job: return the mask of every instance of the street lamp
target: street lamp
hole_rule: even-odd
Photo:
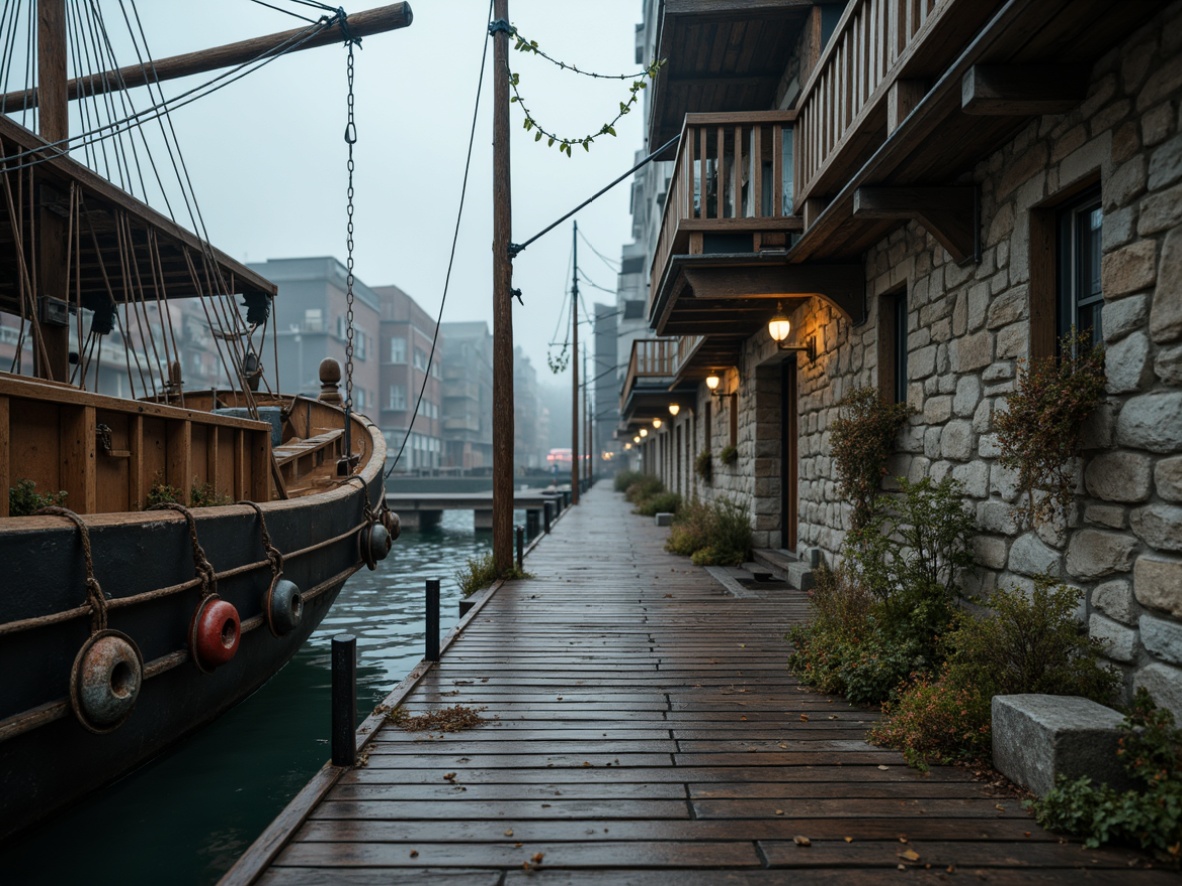
[[[654,428],[659,430],[662,425],[662,420],[658,417],[659,418],[654,418],[652,423]]]
[[[669,413],[676,418],[680,410],[680,405],[675,402],[669,404],[668,409]]]

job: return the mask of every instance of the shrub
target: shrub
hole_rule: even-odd
[[[171,486],[159,478],[149,489],[147,495],[147,507],[150,508],[159,504],[182,501],[182,494],[181,489]]]
[[[975,682],[991,694],[1039,693],[1082,696],[1104,704],[1112,701],[1121,679],[1117,671],[1101,663],[1103,643],[1080,632],[1075,616],[1082,592],[1044,576],[1037,579],[1030,596],[1018,589],[997,589],[988,600],[989,612],[962,618],[959,627],[948,636],[951,664],[961,683]]]
[[[885,404],[875,389],[867,387],[850,390],[837,404],[843,411],[831,424],[830,445],[841,493],[853,504],[851,529],[859,530],[871,519],[880,484],[887,471],[887,459],[893,450],[895,438],[914,410],[906,404]]]
[[[939,638],[951,625],[959,592],[958,581],[963,571],[974,566],[968,543],[975,530],[974,520],[964,506],[961,487],[949,476],[936,485],[929,478],[913,484],[900,477],[901,495],[879,497],[866,525],[850,534],[847,552],[872,593],[883,603],[879,613],[887,637],[908,647],[919,650],[931,668],[939,663]]]
[[[56,493],[37,493],[35,481],[28,479],[17,480],[16,485],[9,488],[9,515],[14,517],[31,515],[41,508],[51,506],[59,506],[64,504],[68,494],[63,490]]]
[[[191,490],[191,507],[205,507],[227,505],[231,503],[230,496],[218,493],[216,488],[209,482],[200,485],[194,484]]]
[[[856,703],[878,703],[890,698],[922,662],[915,646],[893,640],[884,632],[881,614],[883,604],[870,590],[863,576],[847,562],[835,568],[818,570],[817,587],[810,593],[812,618],[808,624],[795,626],[787,635],[794,648],[788,659],[789,668],[805,682],[827,692],[839,694]]]
[[[897,703],[884,707],[887,717],[873,728],[870,736],[875,742],[902,749],[909,763],[923,769],[928,763],[983,762],[990,760],[991,697],[998,694],[1039,693],[1083,696],[1101,702],[1110,701],[1119,683],[1118,673],[1100,663],[1101,645],[1080,634],[1074,615],[1081,592],[1041,577],[1029,597],[1023,591],[998,589],[988,600],[991,609],[978,614],[961,613],[957,628],[946,636],[949,658],[937,679],[922,677],[900,695]]]
[[[1032,523],[1049,519],[1072,503],[1075,491],[1074,461],[1082,452],[1082,424],[1105,397],[1104,347],[1091,346],[1089,332],[1078,335],[1073,330],[1060,341],[1061,356],[1029,361],[1019,373],[1017,389],[1005,397],[1009,410],[998,410],[994,419],[1001,451],[1000,461],[1003,466],[1018,470],[1018,488],[1027,494],[1027,520]]]
[[[675,514],[681,507],[681,496],[676,493],[663,490],[639,501],[635,509],[635,513],[645,516],[653,516],[658,513],[667,512]]]
[[[726,445],[719,453],[719,458],[720,462],[729,466],[735,464],[738,459],[738,449],[733,445]]]
[[[479,556],[467,559],[466,567],[457,571],[454,576],[463,596],[467,597],[476,592],[491,585],[500,579],[509,580],[532,578],[532,574],[517,568],[515,563],[507,570],[499,574],[496,569],[493,552],[489,551]]]
[[[712,453],[709,449],[705,449],[698,454],[695,459],[694,468],[695,473],[702,481],[708,485],[712,485],[713,475],[713,458]]]
[[[613,483],[614,490],[622,493],[627,491],[630,486],[639,481],[646,475],[637,471],[623,471],[615,475]]]
[[[1175,728],[1172,713],[1155,707],[1147,691],[1141,687],[1137,692],[1130,712],[1122,723],[1117,756],[1126,771],[1139,787],[1121,793],[1106,785],[1092,785],[1087,776],[1073,781],[1060,777],[1055,787],[1043,798],[1032,803],[1039,824],[1050,829],[1084,837],[1088,847],[1093,848],[1109,842],[1130,843],[1176,863],[1182,858],[1182,730]]]
[[[957,680],[950,679],[946,670],[937,678],[927,675],[919,676],[900,696],[896,702],[884,705],[885,718],[871,729],[870,738],[875,743],[901,749],[908,764],[925,771],[930,763],[947,764],[961,762],[978,763],[989,758],[991,742],[991,696],[975,685],[959,685]]]
[[[660,479],[653,475],[641,474],[625,489],[625,499],[634,504],[638,504],[642,501],[664,490],[664,486]]]
[[[747,509],[722,498],[710,504],[691,503],[676,514],[666,546],[671,552],[690,556],[694,565],[737,565],[749,559],[752,541],[749,513]]]

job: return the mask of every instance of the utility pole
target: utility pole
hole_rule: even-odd
[[[511,199],[508,48],[509,33],[508,0],[495,0],[492,30],[494,43],[493,194],[494,215],[493,240],[493,565],[499,575],[513,568],[512,516],[514,480],[514,400],[512,306],[511,302],[512,266],[510,251],[511,225]]]
[[[579,505],[579,490],[581,469],[580,456],[579,426],[580,422],[579,380],[578,305],[578,298],[577,221],[574,221],[572,234],[573,248],[573,271],[571,305],[571,312],[573,352],[570,363],[572,370],[572,438],[571,499],[573,505]]]

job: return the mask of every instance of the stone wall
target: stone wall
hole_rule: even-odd
[[[1069,113],[1035,119],[972,172],[980,188],[982,247],[981,263],[960,266],[916,223],[897,230],[866,254],[868,319],[858,326],[817,298],[791,316],[797,343],[816,335],[819,359],[788,355],[798,361],[799,549],[819,548],[828,560],[838,556],[850,510],[837,491],[829,448],[829,427],[838,399],[854,386],[876,385],[881,297],[905,287],[908,300],[908,401],[918,412],[900,438],[891,473],[915,479],[950,475],[960,482],[979,525],[973,590],[1031,586],[1034,574],[1050,573],[1086,592],[1081,617],[1126,677],[1126,690],[1145,685],[1182,719],[1182,123],[1182,3],[1176,3],[1096,64],[1086,101]],[[1109,397],[1087,428],[1089,450],[1081,470],[1077,505],[1065,521],[1023,532],[1015,515],[1019,502],[1015,473],[1000,466],[994,421],[1031,346],[1031,304],[1053,309],[1054,290],[1031,278],[1032,219],[1092,180],[1101,185],[1103,313]],[[757,546],[779,547],[779,361],[785,357],[763,331],[747,341],[738,375],[739,463],[729,468],[716,460],[729,435],[724,408],[715,408],[710,446],[716,456],[713,486],[695,483],[701,497],[726,496],[750,505]],[[701,446],[705,390],[703,386],[695,416]]]

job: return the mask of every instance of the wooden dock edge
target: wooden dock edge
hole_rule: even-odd
[[[220,879],[217,886],[248,886],[258,880],[348,768],[335,766],[327,761]],[[357,729],[357,747],[359,752],[363,750],[385,718],[385,710],[396,708],[431,669],[433,662],[423,660],[411,670],[381,703],[382,713],[371,713]],[[470,610],[441,641],[440,656],[444,653],[501,587],[505,582],[498,581],[478,596]],[[522,553],[527,557],[547,535],[543,532],[533,539]],[[565,510],[558,514],[552,526],[565,514]]]

